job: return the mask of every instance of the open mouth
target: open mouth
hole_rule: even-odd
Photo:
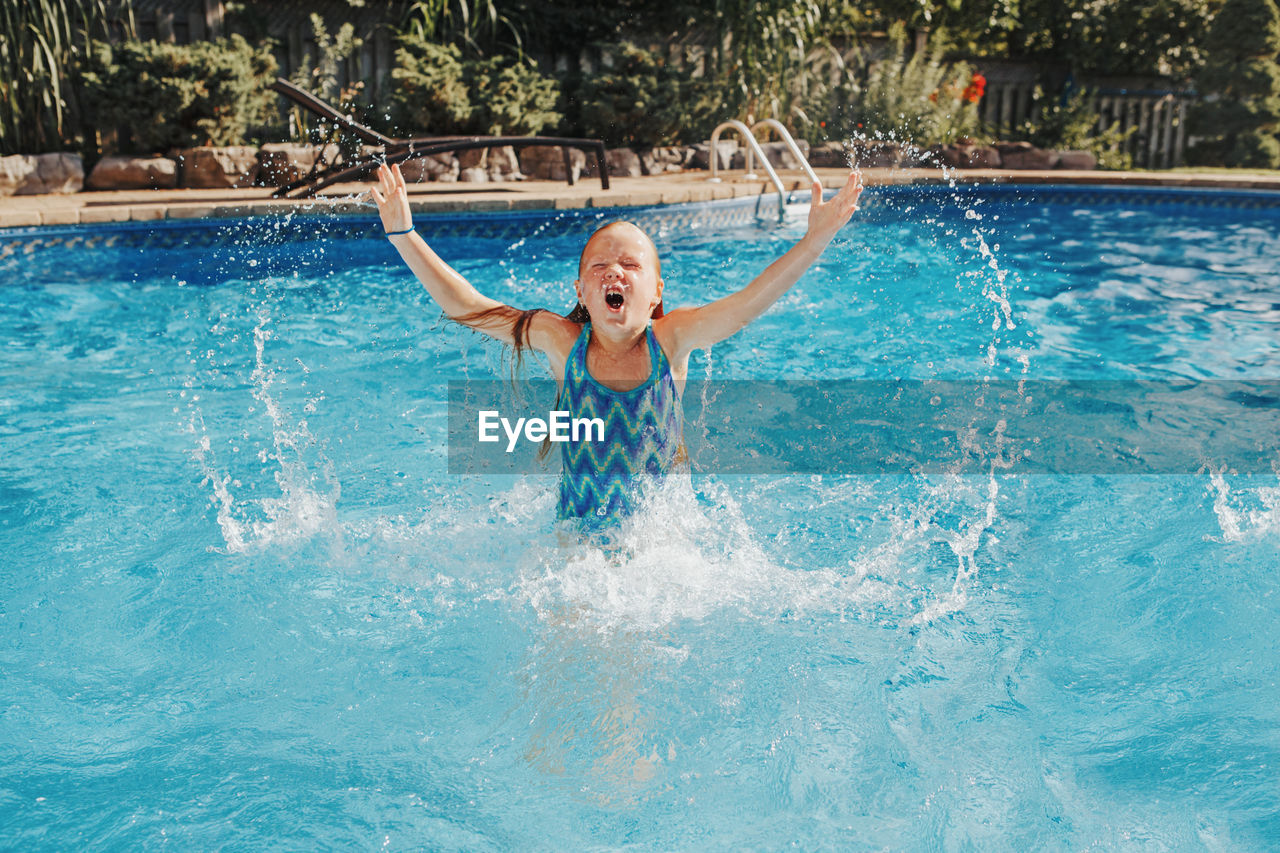
[[[620,311],[625,301],[625,297],[623,292],[620,288],[610,287],[605,294],[605,300],[606,304],[611,310]]]

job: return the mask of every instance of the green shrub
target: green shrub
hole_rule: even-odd
[[[811,51],[806,63],[807,74],[795,76],[789,121],[799,135],[813,142],[835,139],[842,140],[852,135],[857,126],[848,129],[840,118],[845,105],[855,100],[858,91],[855,80],[841,52],[829,45]]]
[[[417,35],[401,35],[399,48],[396,53],[396,66],[390,74],[395,82],[389,97],[395,121],[404,125],[400,131],[407,135],[427,133],[445,135],[463,132],[474,111],[466,83],[460,52],[457,47],[434,44]]]
[[[979,125],[977,103],[981,96],[981,87],[975,82],[979,79],[965,63],[948,64],[941,61],[946,46],[941,39],[933,38],[927,47],[906,60],[906,29],[899,24],[890,29],[891,56],[873,65],[866,81],[858,90],[854,98],[852,115],[843,116],[843,134],[855,135],[848,124],[854,120],[865,128],[864,132],[912,143],[919,147],[952,142],[959,138],[976,135]]]
[[[686,141],[702,141],[708,137],[716,120],[709,82],[695,78],[662,62],[653,53],[630,44],[623,44],[612,50],[615,57],[613,68],[582,77],[575,93],[581,124],[586,135],[601,138],[611,146],[648,147]]]
[[[429,42],[419,33],[402,34],[396,56],[397,67],[390,72],[395,84],[390,96],[396,119],[405,134],[476,134],[510,135],[536,134],[545,127],[559,123],[563,117],[554,109],[559,93],[557,81],[540,74],[533,65],[503,57],[464,60],[458,48]]]
[[[563,117],[555,108],[559,95],[559,85],[557,81],[538,72],[531,61],[526,63],[504,57],[494,57],[490,59],[469,61],[463,66],[470,96],[475,107],[470,122],[472,132],[495,135],[536,135],[546,127],[557,125]]]
[[[1275,138],[1280,131],[1280,65],[1275,61],[1280,49],[1280,11],[1272,0],[1227,0],[1216,15],[1204,42],[1208,60],[1197,80],[1197,87],[1205,97],[1192,116],[1193,130],[1202,136],[1202,142],[1188,154],[1198,163],[1242,167],[1280,168],[1280,145]]]
[[[86,100],[99,127],[121,126],[129,130],[136,151],[150,153],[177,147],[241,144],[249,125],[263,122],[274,108],[274,94],[266,89],[274,77],[277,63],[265,47],[253,48],[238,34],[226,39],[189,45],[131,41],[112,46],[98,41],[94,46],[92,69],[82,75]]]
[[[126,35],[132,34],[132,8],[128,0],[113,3],[106,0],[0,0],[0,155],[29,154],[77,149],[93,157],[93,127],[89,124],[84,99],[76,84],[83,70],[84,60],[94,40],[108,37],[114,25],[122,26]]]
[[[1116,126],[1099,133],[1095,132],[1099,115],[1094,107],[1092,93],[1082,89],[1054,98],[1046,98],[1041,87],[1035,87],[1032,103],[1036,105],[1033,115],[1018,128],[1015,136],[1042,148],[1090,151],[1097,158],[1099,167],[1104,169],[1125,170],[1132,167],[1132,155],[1125,150],[1125,142],[1138,128],[1132,127],[1123,132]]]

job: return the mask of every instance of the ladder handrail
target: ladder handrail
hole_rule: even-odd
[[[753,137],[756,130],[765,127],[774,129],[793,154],[811,181],[820,183],[819,179],[806,158],[785,126],[778,119],[768,118],[756,122],[750,129]],[[752,171],[753,165],[754,150],[749,149],[746,158],[746,168],[748,173]]]
[[[711,138],[709,155],[711,172],[710,181],[718,181],[718,151],[716,146],[722,130],[731,129],[739,131],[747,144],[748,150],[758,153],[760,161],[777,190],[778,194],[780,215],[785,215],[785,210],[787,194],[779,177],[763,152],[751,131],[744,123],[738,120],[729,120],[719,124],[714,130]]]

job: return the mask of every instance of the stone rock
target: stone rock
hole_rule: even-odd
[[[923,168],[934,166],[936,162],[928,149],[922,149],[909,144],[900,148],[900,157],[898,165],[902,168]]]
[[[505,146],[485,149],[471,149],[455,152],[462,172],[475,167],[484,169],[493,181],[514,180],[524,180],[526,176],[522,173],[520,160],[513,146]]]
[[[615,148],[606,150],[606,163],[610,176],[629,177],[638,177],[644,174],[640,158],[631,148]]]
[[[159,156],[143,157],[120,155],[102,157],[94,167],[87,180],[87,186],[94,190],[169,189],[177,187],[178,165],[174,159]]]
[[[994,146],[976,146],[969,153],[969,161],[968,168],[983,169],[997,169],[1002,167],[1003,163],[1000,152]]]
[[[1002,162],[1000,153],[995,147],[987,146],[980,146],[964,143],[955,143],[931,148],[935,153],[935,159],[944,165],[955,168],[999,168]]]
[[[79,155],[63,152],[35,155],[13,155],[0,158],[0,195],[68,194],[78,192],[83,188],[84,176],[82,161]]]
[[[960,156],[957,150],[962,146],[954,144],[938,145],[931,146],[928,150],[928,155],[934,164],[945,167],[953,167],[958,166]]]
[[[485,183],[489,181],[489,174],[487,170],[478,166],[461,169],[458,180],[464,182]]]
[[[802,168],[801,162],[783,141],[765,143],[761,146],[772,165],[776,168],[798,170]],[[793,140],[807,163],[810,150],[810,146],[807,140],[801,139]]]
[[[738,143],[731,141],[717,141],[716,163],[718,169],[729,169],[734,154],[738,149]],[[711,161],[711,151],[709,143],[700,143],[693,146],[693,154],[688,164],[691,168],[702,169],[710,169]]]
[[[181,164],[180,185],[185,188],[236,188],[253,186],[259,168],[256,148],[248,146],[237,146],[219,147],[204,146],[180,150],[178,159]]]
[[[668,146],[654,148],[639,152],[638,156],[642,173],[646,175],[654,175],[666,173],[683,171],[685,164],[691,159],[693,149],[680,146]]]
[[[42,187],[38,192],[54,194],[66,194],[77,193],[83,188],[85,175],[82,158],[78,155],[64,152],[37,155],[37,171]]]
[[[902,158],[902,153],[899,144],[894,142],[871,140],[859,140],[852,143],[852,156],[854,165],[860,168],[892,168],[898,166]]]
[[[798,170],[803,168],[785,142],[774,142],[762,143],[761,148],[770,164],[777,170]],[[730,169],[745,169],[747,148],[743,147],[737,150],[731,159]],[[809,146],[806,140],[796,140],[796,144],[807,158]],[[763,172],[763,168],[756,164],[756,168]]]
[[[19,188],[25,186],[29,180],[36,175],[37,168],[34,157],[27,155],[12,155],[0,158],[0,196],[8,196],[16,194]]]
[[[808,156],[810,164],[817,168],[847,168],[850,161],[843,144],[839,142],[825,142],[811,149]]]
[[[1098,165],[1097,157],[1092,152],[1084,151],[1071,150],[1058,152],[1059,158],[1057,167],[1061,169],[1080,170],[1095,170]]]
[[[513,146],[503,146],[501,147],[488,149],[486,161],[490,180],[495,181],[519,181],[525,179],[525,175],[521,172],[519,159]]]
[[[529,177],[540,180],[553,180],[560,181],[567,180],[562,149],[558,146],[527,146],[519,151],[519,163],[522,172]],[[575,148],[563,149],[568,154],[570,166],[575,181],[585,173],[587,163],[585,152]]]
[[[1003,150],[996,146],[1000,154],[1003,169],[1048,170],[1056,167],[1059,156],[1056,151],[1049,151],[1037,148],[1025,142],[1027,147],[1008,150]]]
[[[997,141],[992,144],[998,151],[1002,157],[1008,154],[1017,154],[1024,153],[1033,149],[1034,147],[1030,142],[1022,141],[1011,142],[1007,141]]]
[[[262,146],[257,153],[258,169],[256,183],[260,186],[281,187],[305,177],[321,158],[326,165],[331,165],[339,158],[339,147],[332,143],[322,146],[310,146],[291,143],[270,143]]]
[[[459,160],[451,151],[446,153],[423,156],[402,162],[399,165],[406,182],[418,183],[427,181],[448,182],[456,181],[461,171]]]

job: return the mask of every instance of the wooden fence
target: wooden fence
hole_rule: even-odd
[[[1192,99],[1190,93],[1169,89],[1143,89],[1109,85],[1107,80],[1083,81],[1083,87],[1092,92],[1092,105],[1099,115],[1094,129],[1099,135],[1113,128],[1125,133],[1133,129],[1122,144],[1136,167],[1159,169],[1179,166],[1185,163],[1187,112]],[[1036,109],[1034,93],[1037,82],[1033,71],[1010,72],[989,74],[986,93],[980,105],[980,115],[984,123],[997,137],[1014,138],[1018,127],[1033,116]]]
[[[395,63],[390,26],[396,22],[389,19],[385,9],[374,8],[376,4],[354,7],[344,0],[284,0],[278,3],[245,5],[250,28],[276,41],[273,51],[280,76],[291,77],[299,68],[312,69],[318,64],[318,49],[310,16],[317,13],[324,19],[329,36],[334,37],[343,23],[351,23],[361,44],[337,69],[337,83],[340,88],[363,81],[367,94],[376,99]],[[139,38],[184,44],[217,38],[225,34],[229,16],[223,0],[132,0]]]
[[[256,17],[251,24],[278,43],[275,52],[280,75],[288,77],[300,68],[314,68],[319,56],[309,15],[316,12],[324,18],[331,36],[343,22],[352,23],[363,44],[337,68],[337,83],[341,88],[363,80],[366,98],[377,104],[395,59],[387,8],[373,2],[357,8],[345,0],[283,0],[269,4],[244,4]],[[1173,90],[1116,85],[1102,80],[1084,82],[1094,92],[1094,105],[1099,114],[1096,130],[1137,128],[1123,143],[1139,168],[1167,168],[1183,164],[1186,144],[1186,118],[1190,95]],[[140,38],[186,43],[223,36],[229,16],[222,0],[132,0]],[[1036,108],[1034,93],[1038,74],[1032,66],[1006,62],[986,63],[979,60],[970,63],[987,77],[988,85],[979,109],[982,121],[997,137],[1012,138],[1020,125],[1032,116]],[[572,64],[591,64],[589,56],[551,58],[541,67],[562,70]],[[671,59],[679,64],[698,61],[672,54]],[[877,43],[887,40],[870,36],[871,53]],[[854,51],[845,57],[856,65]],[[917,38],[916,49],[923,47],[922,38]]]

